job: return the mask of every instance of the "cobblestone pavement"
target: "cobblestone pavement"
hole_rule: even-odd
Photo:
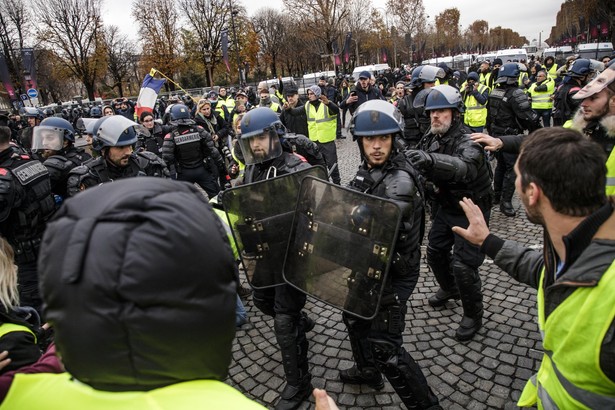
[[[419,282],[410,300],[404,335],[404,346],[421,366],[432,388],[444,409],[516,409],[515,403],[526,381],[538,368],[542,353],[542,347],[536,323],[535,291],[513,280],[487,259],[480,269],[485,309],[483,327],[471,342],[459,342],[454,339],[454,333],[462,315],[460,302],[449,302],[444,308],[431,308],[426,301],[439,287],[426,265],[423,246],[423,257]],[[365,386],[345,385],[338,380],[338,371],[354,364],[345,327],[339,310],[309,298],[305,309],[316,322],[314,330],[308,333],[310,369],[314,386],[326,389],[341,409],[394,409],[403,408],[399,398],[387,382],[383,390],[376,391]],[[273,331],[273,321],[260,313],[249,299],[246,303],[250,322],[237,332],[228,382],[250,397],[272,409],[284,384],[281,358]],[[515,218],[507,218],[494,207],[490,224],[493,232],[503,237],[517,240],[540,250],[542,242],[542,229],[528,222],[518,202],[515,198],[518,214]],[[343,184],[354,175],[359,157],[358,148],[348,134],[348,139],[337,141]],[[313,408],[312,400],[303,404],[302,409]]]

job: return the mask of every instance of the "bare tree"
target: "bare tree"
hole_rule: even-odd
[[[259,36],[260,49],[265,56],[270,65],[271,73],[275,78],[277,75],[277,67],[278,57],[281,53],[286,42],[285,39],[286,28],[284,15],[276,10],[271,8],[263,8],[256,12],[253,18],[254,27]]]
[[[77,79],[82,82],[90,99],[94,99],[95,85],[98,79],[105,73],[105,55],[100,35],[102,27],[101,0],[33,0],[35,11],[39,25],[37,35],[41,42],[56,52],[62,65]]]
[[[387,0],[386,7],[390,12],[393,21],[393,25],[397,27],[398,31],[403,34],[415,35],[424,28],[426,18],[425,15],[425,9],[423,4],[423,0],[411,0],[405,1]]]
[[[117,88],[119,97],[124,97],[124,91],[123,86],[128,80],[131,74],[130,72],[132,68],[133,58],[135,54],[135,44],[128,40],[127,36],[120,33],[118,26],[112,25],[106,27],[104,31],[104,37],[105,47],[107,54],[107,73],[112,82],[111,84],[104,84],[110,88]]]
[[[24,42],[27,35],[26,27],[30,26],[30,15],[24,1],[18,0],[2,0],[0,3],[0,45],[7,62],[7,66],[13,82],[17,84],[21,83],[19,66],[20,56],[19,58],[20,49],[24,47]]]
[[[174,0],[151,0],[145,10],[139,2],[133,4],[132,16],[139,25],[139,33],[143,47],[141,64],[149,71],[150,68],[156,68],[171,78],[180,71],[182,62],[180,54],[181,48],[180,21],[180,15]],[[167,82],[164,87],[174,89],[173,85]]]

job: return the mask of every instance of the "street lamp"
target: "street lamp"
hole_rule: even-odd
[[[231,24],[233,35],[233,39],[235,46],[236,56],[239,75],[239,87],[243,83],[242,74],[241,64],[239,51],[239,47],[236,34],[235,23],[235,16],[237,16],[239,12],[233,9],[233,0],[229,0],[230,11],[231,15]]]

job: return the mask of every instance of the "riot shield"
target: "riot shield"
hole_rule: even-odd
[[[243,263],[247,278],[253,288],[257,289],[271,287],[283,284],[282,269],[291,229],[293,215],[296,207],[296,202],[301,180],[307,176],[326,179],[326,171],[321,167],[312,167],[301,171],[229,189],[222,193],[222,203],[225,211]]]
[[[302,181],[289,244],[284,266],[284,279],[290,284],[307,294],[344,311],[365,319],[371,319],[376,315],[386,280],[401,218],[401,211],[394,202],[348,189],[309,177]]]

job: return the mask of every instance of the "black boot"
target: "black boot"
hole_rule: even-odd
[[[300,324],[301,320],[301,314],[299,317],[283,314],[276,314],[274,321],[274,328],[276,336],[282,355],[282,362],[284,369],[287,384],[281,394],[280,399],[274,408],[277,410],[290,410],[298,408],[310,395],[313,389],[311,382],[311,376],[308,371],[307,354],[308,345],[303,326]]]
[[[459,299],[459,292],[457,289],[454,276],[450,272],[450,253],[441,253],[428,246],[427,251],[427,261],[440,287],[436,294],[428,299],[428,303],[433,307],[444,306],[449,299]]]
[[[426,379],[419,366],[405,349],[399,348],[390,342],[382,340],[372,340],[372,344],[377,365],[379,370],[385,375],[405,406],[409,409],[430,409],[432,410],[441,409],[438,399],[428,385]]]
[[[505,216],[509,217],[513,217],[517,214],[511,202],[501,202],[500,205],[500,210]]]
[[[347,327],[348,331],[349,339],[354,359],[356,364],[352,367],[339,372],[339,377],[342,382],[350,384],[366,384],[375,390],[379,390],[383,388],[384,384],[382,376],[376,367],[370,343],[367,338],[371,327],[371,321],[360,319],[343,312],[343,320]]]
[[[375,367],[366,367],[361,370],[360,371],[356,365],[348,369],[340,370],[339,377],[342,382],[348,384],[365,384],[376,390],[380,390],[384,387],[384,383],[382,375]]]
[[[471,267],[460,262],[453,263],[453,270],[460,293],[464,314],[455,336],[458,341],[466,341],[472,339],[482,326],[483,306],[482,301],[481,282],[478,270]]]

